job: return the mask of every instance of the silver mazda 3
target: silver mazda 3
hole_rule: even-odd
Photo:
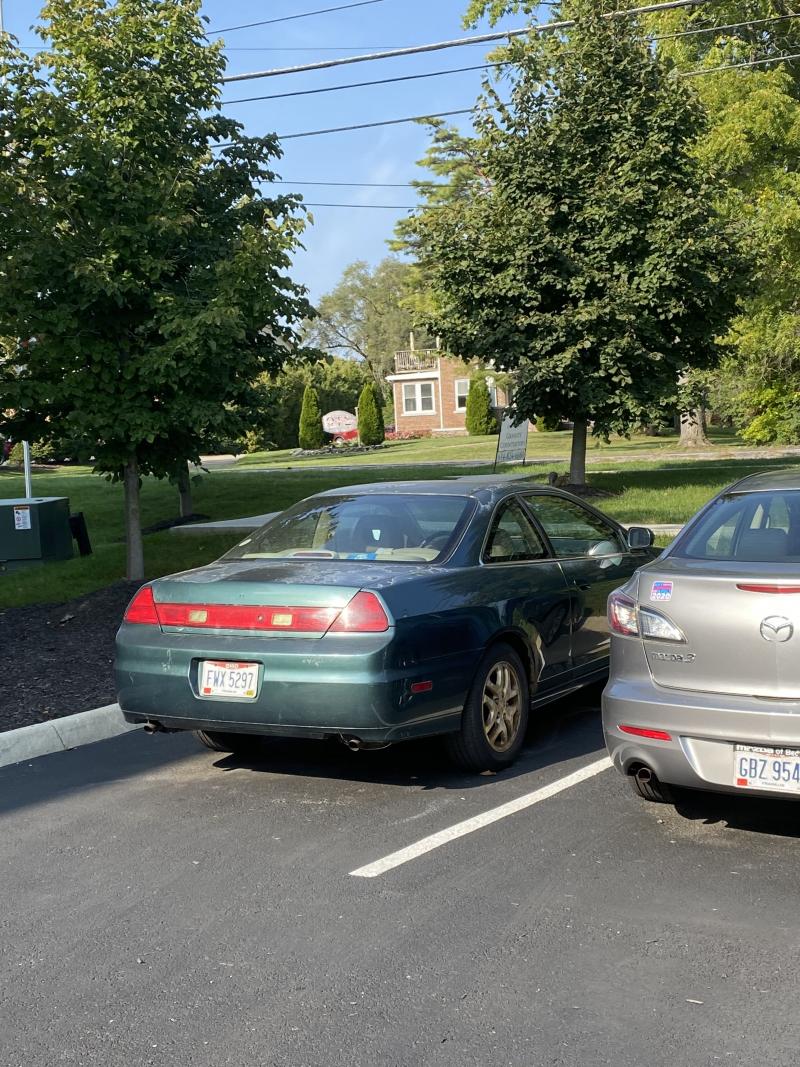
[[[800,796],[800,470],[783,470],[746,477],[719,494],[694,517],[670,547],[609,598],[608,612],[612,637],[611,674],[603,699],[603,721],[607,745],[615,766],[630,778],[638,794],[650,800],[671,800],[669,785],[719,792],[750,793],[761,796]]]

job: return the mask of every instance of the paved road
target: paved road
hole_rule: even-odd
[[[336,746],[278,743],[265,761],[248,765],[198,749],[191,737],[128,736],[0,771],[0,1060],[3,1067],[52,1067],[56,1064],[272,1067],[630,1065],[743,1063],[795,1064],[798,1045],[798,809],[789,804],[683,798],[679,810],[639,803],[609,770],[371,880],[349,873],[446,827],[549,785],[602,757],[596,708],[562,707],[558,726],[542,728],[513,772],[467,778],[445,767],[436,748],[418,745],[358,756]]]

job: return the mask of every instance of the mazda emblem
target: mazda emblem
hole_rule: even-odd
[[[781,616],[771,616],[766,618],[761,622],[760,631],[762,638],[767,641],[773,643],[785,643],[793,636],[794,626],[790,620]]]

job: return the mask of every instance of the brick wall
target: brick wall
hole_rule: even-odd
[[[393,386],[394,394],[395,420],[397,428],[408,431],[423,430],[437,432],[466,433],[466,417],[464,409],[456,410],[456,382],[460,380],[468,381],[472,377],[473,369],[458,359],[443,356],[439,361],[439,378],[424,379],[416,378],[409,381],[431,381],[434,386],[435,413],[404,415],[402,399],[403,381],[394,381]],[[497,405],[504,406],[507,400],[504,390],[497,389]]]

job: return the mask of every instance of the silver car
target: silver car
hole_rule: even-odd
[[[603,697],[603,722],[607,745],[615,766],[631,780],[638,794],[650,800],[671,800],[669,785],[719,792],[800,798],[800,470],[782,470],[746,477],[721,493],[699,512],[667,550],[609,597],[608,613],[612,635],[611,676]]]

